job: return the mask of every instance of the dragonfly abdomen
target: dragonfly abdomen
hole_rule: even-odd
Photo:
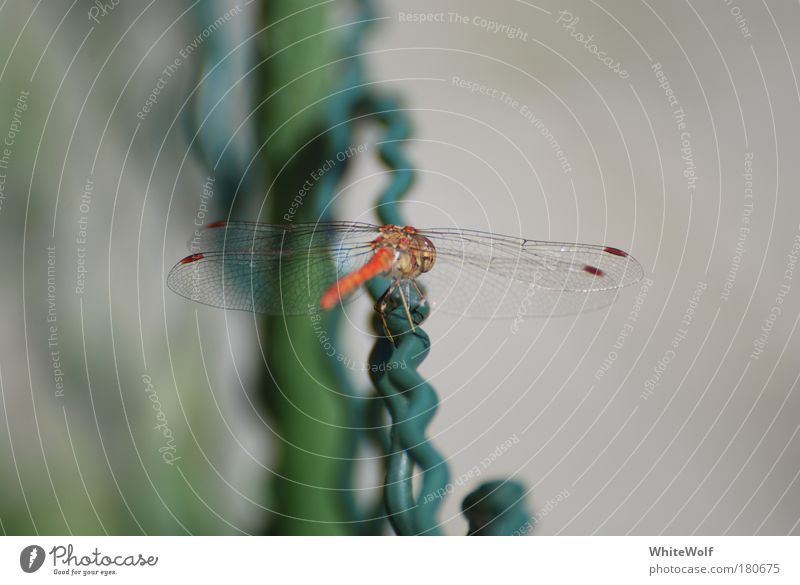
[[[329,310],[336,306],[342,299],[351,294],[361,285],[372,278],[382,273],[388,272],[391,268],[394,261],[394,249],[387,247],[382,247],[377,250],[372,258],[360,269],[343,277],[331,286],[321,297],[320,304],[322,309]]]

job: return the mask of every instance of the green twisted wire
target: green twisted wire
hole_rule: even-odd
[[[388,328],[397,345],[382,337],[378,339],[369,358],[371,379],[378,393],[384,400],[392,421],[386,461],[386,475],[384,487],[384,503],[395,532],[400,535],[424,534],[433,535],[441,534],[437,513],[443,500],[435,495],[446,493],[449,480],[449,471],[445,460],[427,439],[426,430],[437,410],[439,401],[435,390],[418,372],[418,368],[427,356],[431,345],[429,337],[419,326],[429,314],[428,305],[421,306],[414,292],[409,300],[416,329],[409,333],[405,309],[399,306],[387,315]],[[411,126],[406,113],[395,100],[379,97],[367,90],[360,59],[354,57],[349,65],[344,85],[348,90],[340,93],[342,103],[335,99],[329,126],[338,129],[334,147],[340,151],[350,143],[350,124],[341,121],[353,120],[355,108],[359,105],[387,128],[379,148],[381,159],[391,171],[391,181],[378,200],[378,215],[382,224],[407,225],[400,211],[400,203],[413,184],[413,168],[403,152],[404,141],[411,135]],[[469,534],[520,534],[529,521],[523,503],[525,490],[519,483],[508,481],[484,483],[465,498],[462,508],[470,523]],[[352,37],[348,54],[358,56],[362,37],[374,16],[370,1],[361,1],[360,28]],[[385,278],[374,278],[367,285],[372,297],[378,299],[390,284]],[[412,483],[415,466],[423,471],[420,495],[415,498]],[[380,331],[382,326],[376,318],[376,330]],[[405,367],[390,367],[401,362]],[[363,92],[363,102],[357,99]]]
[[[396,348],[386,339],[379,339],[371,356],[371,369],[376,390],[386,401],[392,419],[391,442],[385,488],[385,501],[393,526],[398,534],[440,534],[436,515],[443,499],[430,495],[444,492],[449,482],[449,471],[443,458],[426,438],[426,430],[438,407],[438,399],[434,388],[416,371],[430,350],[430,338],[420,327],[408,333],[407,315],[401,306],[387,314],[387,325],[397,344]],[[403,141],[410,136],[411,128],[405,111],[393,100],[371,99],[374,116],[386,126],[386,135],[379,145],[382,161],[392,170],[390,183],[379,199],[378,215],[383,224],[407,225],[401,214],[399,203],[413,184],[413,170],[403,151]],[[428,307],[418,305],[420,299],[413,295],[409,300],[415,324],[420,324],[428,314]],[[377,299],[389,284],[385,279],[373,279],[368,285],[371,295]],[[413,495],[412,480],[415,464],[422,470],[422,486],[419,497]],[[390,367],[392,361],[405,367]]]
[[[391,443],[385,487],[385,501],[394,530],[401,535],[417,534],[436,535],[441,533],[436,515],[443,499],[436,495],[447,493],[449,471],[444,460],[427,439],[426,430],[438,407],[438,398],[434,389],[418,372],[418,368],[427,356],[430,346],[430,338],[419,326],[429,314],[429,305],[418,306],[420,299],[411,291],[412,318],[417,327],[410,332],[404,307],[399,306],[387,315],[389,332],[398,343],[396,348],[385,338],[378,340],[370,357],[372,379],[377,390],[386,401],[392,420]],[[507,535],[528,533],[532,525],[524,506],[525,488],[516,481],[487,481],[469,494],[462,503],[462,509],[469,522],[468,535]],[[413,171],[402,150],[403,141],[410,135],[410,126],[404,111],[391,100],[374,100],[375,116],[387,124],[387,134],[381,145],[381,158],[392,171],[392,179],[379,201],[379,217],[383,224],[406,225],[398,205],[413,183]],[[367,284],[371,294],[377,300],[391,283],[377,277]],[[415,464],[423,471],[420,494],[416,499],[413,494],[412,479]],[[408,365],[402,368],[388,367],[391,363]]]

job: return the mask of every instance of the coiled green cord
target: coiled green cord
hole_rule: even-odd
[[[387,315],[388,328],[396,345],[384,336],[378,339],[369,357],[371,379],[378,393],[384,400],[392,421],[388,448],[384,489],[384,504],[395,532],[400,535],[441,535],[437,513],[443,501],[437,494],[446,494],[449,481],[449,470],[443,458],[426,437],[426,430],[436,412],[439,402],[435,389],[418,373],[418,368],[427,356],[430,348],[430,338],[418,325],[410,332],[405,308],[398,306]],[[413,184],[413,169],[403,150],[404,141],[412,134],[406,111],[394,100],[379,97],[367,89],[359,56],[362,37],[374,15],[369,0],[360,1],[360,25],[350,40],[348,55],[355,56],[348,64],[345,86],[349,90],[334,96],[330,128],[338,129],[334,146],[341,151],[348,144],[351,135],[350,122],[355,117],[354,106],[359,105],[362,111],[385,126],[386,132],[379,145],[381,159],[390,170],[390,181],[378,200],[378,215],[382,224],[407,225],[400,211],[400,203]],[[520,535],[529,524],[523,504],[525,489],[514,481],[497,481],[483,484],[465,498],[462,508],[470,523],[469,534]],[[415,325],[421,324],[428,315],[428,305],[418,306],[419,299],[412,293],[410,304]],[[391,284],[384,278],[374,278],[367,285],[372,297],[377,300]],[[423,475],[419,494],[415,497],[412,483],[415,467],[421,469]],[[376,317],[376,331],[382,332],[382,325]]]
[[[411,332],[405,311],[401,305],[388,314],[387,323],[392,336],[397,343],[396,349],[388,339],[379,339],[369,361],[372,366],[374,384],[380,395],[385,399],[392,418],[391,444],[385,488],[385,502],[393,525],[397,534],[437,534],[441,533],[436,516],[443,499],[431,495],[445,492],[449,479],[449,471],[444,460],[427,439],[426,430],[438,407],[438,399],[434,388],[416,371],[430,350],[430,338],[420,327]],[[380,154],[383,161],[391,170],[391,181],[379,199],[378,213],[382,224],[406,225],[398,205],[413,183],[413,170],[403,151],[403,145],[411,130],[405,111],[394,101],[374,99],[370,101],[375,117],[387,126],[386,134],[380,145]],[[428,306],[416,306],[419,300],[413,296],[409,301],[413,310],[412,317],[418,325],[428,315]],[[412,479],[415,464],[423,471],[421,492],[415,499],[412,488]],[[370,293],[377,299],[390,283],[382,279],[374,279],[369,284]],[[391,362],[403,364],[403,368],[391,366]]]

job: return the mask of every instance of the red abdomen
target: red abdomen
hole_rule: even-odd
[[[391,267],[394,255],[391,249],[383,247],[377,250],[371,260],[360,269],[343,277],[329,288],[322,296],[320,300],[320,305],[322,309],[329,310],[336,306],[340,301],[351,294],[360,286],[365,282],[377,275],[388,271]]]

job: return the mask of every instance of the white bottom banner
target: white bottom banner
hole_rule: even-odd
[[[619,584],[636,583],[800,583],[800,537],[451,537],[435,538],[349,537],[31,537],[0,538],[0,583],[68,582],[77,583],[165,583],[179,579],[196,578],[208,583],[215,579],[257,581],[267,583],[368,583],[372,585],[426,583],[437,577],[472,583],[506,579],[508,583],[610,582]]]

